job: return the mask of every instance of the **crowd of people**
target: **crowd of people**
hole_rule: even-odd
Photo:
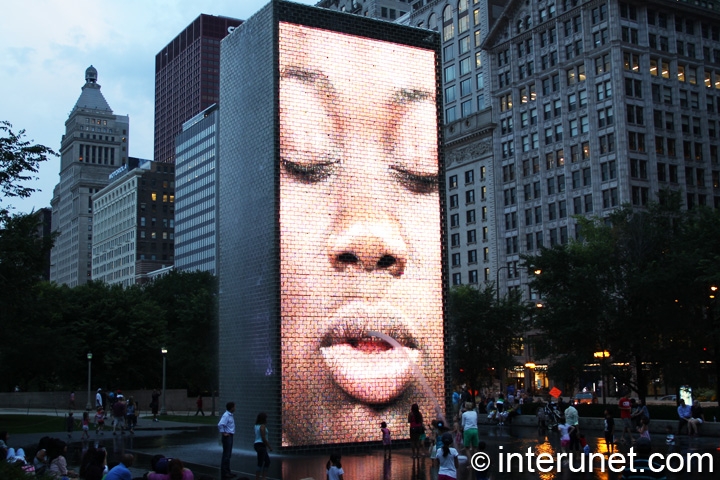
[[[69,467],[68,456],[68,445],[64,440],[47,436],[41,438],[37,444],[30,449],[16,448],[10,447],[10,434],[3,430],[0,434],[0,455],[5,455],[8,462],[28,475],[40,476],[45,475],[56,480],[131,480],[139,478],[129,470],[135,465],[135,457],[129,453],[121,454],[115,463],[109,461],[107,450],[99,443],[83,442],[80,457],[79,467],[77,471]],[[151,459],[150,468],[142,476],[143,480],[194,480],[195,476],[191,470],[185,467],[179,458],[167,458],[163,455],[156,455]]]

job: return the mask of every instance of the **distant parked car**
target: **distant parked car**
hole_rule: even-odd
[[[573,404],[577,405],[580,404],[593,404],[598,403],[597,397],[594,393],[590,392],[582,392],[576,394],[573,398]]]
[[[671,401],[675,402],[677,401],[677,397],[674,393],[673,395],[666,395],[660,398],[659,400],[664,401]]]

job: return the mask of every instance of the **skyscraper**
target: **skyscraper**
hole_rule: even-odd
[[[60,181],[55,187],[52,202],[52,230],[59,233],[51,254],[50,281],[74,286],[86,283],[91,277],[92,216],[93,211],[92,196],[109,183],[108,175],[126,162],[128,153],[129,117],[115,115],[102,94],[97,80],[99,72],[91,66],[85,71],[85,86],[66,123],[66,132],[62,139]]]
[[[183,123],[219,101],[220,41],[243,21],[231,18],[201,14],[164,48],[156,55],[155,80],[155,134],[154,161],[174,163],[175,155],[175,139],[182,130]]]
[[[125,287],[146,282],[150,272],[173,265],[174,220],[174,166],[131,157],[127,164],[112,173],[109,185],[93,196],[94,212],[92,266],[92,278],[110,284],[119,284]]]
[[[216,274],[217,270],[217,164],[218,110],[217,105],[213,105],[183,124],[183,131],[177,138],[177,155],[175,169],[175,185],[177,196],[175,219],[175,268],[181,271],[206,271]]]

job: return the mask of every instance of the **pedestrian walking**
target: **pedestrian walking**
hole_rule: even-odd
[[[136,413],[137,404],[132,396],[128,398],[126,406],[126,413],[125,415],[126,427],[131,434],[135,434],[134,429],[137,423],[137,411]]]
[[[272,448],[268,440],[267,430],[266,426],[267,420],[267,413],[261,412],[257,416],[254,428],[255,435],[254,448],[257,454],[257,462],[258,462],[255,479],[258,480],[265,480],[267,477],[267,470],[270,464],[270,459],[268,454],[268,450],[272,452]]]
[[[235,409],[235,402],[228,402],[226,405],[226,411],[221,418],[218,424],[218,429],[222,437],[221,478],[224,480],[233,478],[237,476],[231,472],[230,463],[233,445],[233,439],[235,431],[234,413]]]
[[[152,399],[150,405],[151,410],[153,415],[153,419],[154,423],[159,421],[158,416],[159,402],[160,392],[156,389],[154,389],[152,393]]]
[[[73,391],[70,392],[69,404],[69,408],[70,410],[74,410],[75,408],[75,392]]]
[[[201,393],[197,398],[196,402],[197,410],[195,414],[196,417],[199,413],[203,415],[201,416],[204,416],[203,405],[203,399]]]
[[[604,414],[604,436],[608,453],[613,453],[614,447],[614,434],[615,428],[614,419],[612,415],[608,409],[605,409]]]
[[[102,408],[103,406],[102,388],[98,388],[96,392],[95,403],[96,401],[96,410],[98,407]]]
[[[125,425],[126,409],[127,405],[125,402],[123,395],[118,395],[116,401],[113,405],[112,409],[114,422],[113,425],[113,435],[116,435],[116,430],[119,425],[121,432],[123,436],[125,433]]]

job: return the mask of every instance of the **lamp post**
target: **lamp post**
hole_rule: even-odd
[[[91,367],[92,353],[88,351],[87,355],[88,365],[88,371],[87,394],[87,398],[86,409],[88,412],[92,408],[91,403]]]
[[[161,347],[161,352],[163,356],[163,362],[162,385],[162,406],[160,412],[161,415],[167,415],[166,408],[166,360],[167,348]]]
[[[499,304],[500,296],[500,288],[499,283],[500,271],[505,270],[509,271],[510,266],[505,265],[507,266],[502,266],[497,268],[496,273],[496,285],[495,283],[496,289],[496,298]]]
[[[605,368],[605,364],[606,360],[611,354],[606,350],[602,351],[594,352],[593,356],[600,360],[601,367],[602,387],[603,404],[606,405],[606,394],[607,386],[606,388]]]

